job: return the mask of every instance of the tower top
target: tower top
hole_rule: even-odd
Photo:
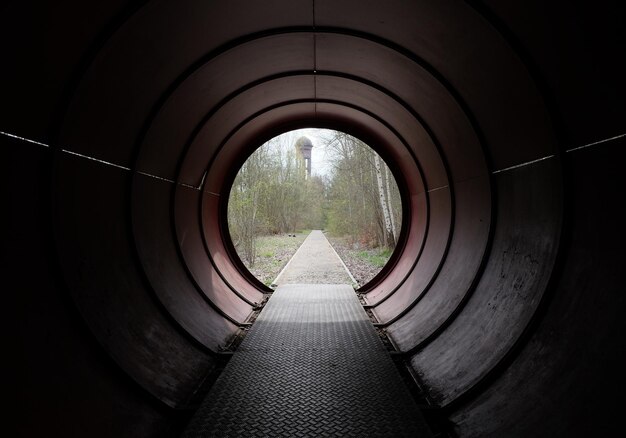
[[[296,148],[300,151],[309,150],[313,147],[313,145],[311,141],[308,137],[304,136],[302,136],[297,140],[295,144]]]

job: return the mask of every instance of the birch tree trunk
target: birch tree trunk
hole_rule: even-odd
[[[376,171],[376,175],[378,187],[378,190],[381,208],[383,215],[385,227],[387,233],[386,244],[392,248],[395,243],[395,239],[392,230],[391,222],[386,193],[384,187],[381,169],[380,158],[377,154],[374,154],[374,160]]]
[[[391,227],[394,244],[397,243],[397,232],[394,213],[393,209],[391,191],[390,192],[389,172],[388,167],[383,163],[385,171],[386,188],[387,198],[387,203],[389,211],[391,223]]]

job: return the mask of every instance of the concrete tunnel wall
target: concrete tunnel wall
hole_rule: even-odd
[[[6,5],[0,16],[3,48],[1,136],[8,220],[3,245],[3,277],[9,302],[4,320],[11,360],[11,396],[16,436],[171,436],[184,424],[209,373],[221,363],[220,351],[264,297],[265,288],[242,269],[224,235],[223,197],[240,162],[265,139],[298,126],[335,127],[365,139],[387,159],[403,190],[406,214],[401,245],[389,268],[360,292],[459,437],[589,436],[607,434],[619,425],[624,399],[624,296],[622,291],[624,200],[620,172],[625,155],[626,121],[623,11],[617,6],[598,7],[520,2],[403,1],[381,2],[341,1],[211,2],[163,1],[127,3],[37,5],[26,1]]]

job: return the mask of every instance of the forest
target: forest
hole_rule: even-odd
[[[402,207],[398,186],[388,166],[374,150],[360,140],[343,132],[317,129],[314,147],[318,156],[323,153],[323,167],[313,159],[313,172],[308,175],[305,163],[297,144],[303,137],[296,137],[294,132],[283,134],[268,141],[251,154],[238,173],[231,188],[228,205],[228,223],[230,235],[239,255],[247,266],[254,266],[258,256],[257,240],[262,236],[294,234],[303,230],[317,229],[324,230],[328,235],[342,238],[355,248],[386,250],[388,255],[395,247],[401,227]]]

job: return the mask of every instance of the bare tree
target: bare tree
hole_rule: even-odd
[[[270,140],[251,155],[237,175],[231,190],[228,207],[228,223],[232,239],[240,255],[252,267],[256,258],[256,240],[259,235],[293,232],[305,228],[327,228],[335,234],[347,236],[352,242],[368,247],[379,247],[394,248],[397,237],[397,226],[401,213],[399,191],[385,163],[373,150],[359,140],[345,133],[334,131],[326,140],[325,149],[333,157],[332,170],[325,179],[315,175],[306,179],[306,171],[295,150],[296,137],[290,133]]]
[[[394,241],[394,247],[397,242],[398,238],[394,211],[393,204],[393,200],[391,192],[391,187],[389,177],[389,170],[387,165],[383,162],[384,171],[385,171],[386,190],[387,196],[386,200],[387,206],[389,210],[389,214],[391,223],[391,228]]]
[[[329,181],[328,227],[334,234],[350,236],[354,240],[371,247],[378,246],[393,248],[397,239],[396,216],[401,209],[399,196],[395,196],[397,191],[395,180],[389,177],[386,165],[374,151],[359,140],[344,133],[336,132],[327,141],[327,149],[331,149],[334,160],[332,175]]]
[[[381,168],[381,161],[379,156],[375,153],[374,158],[378,190],[378,194],[386,232],[385,243],[392,248],[395,244],[395,238],[392,227],[389,209],[385,187],[384,186]]]

